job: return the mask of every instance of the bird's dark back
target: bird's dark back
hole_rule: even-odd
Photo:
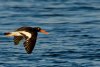
[[[37,36],[37,32],[34,28],[30,27],[23,27],[19,28],[15,31],[25,31],[30,33],[34,36]]]

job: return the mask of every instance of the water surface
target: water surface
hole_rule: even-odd
[[[100,67],[100,30],[100,1],[98,0],[53,0],[8,0],[0,0],[0,67]],[[17,46],[14,45],[13,41],[13,37],[7,37],[3,35],[4,32],[13,31],[17,30],[15,29],[21,27],[24,26],[29,26],[33,27],[38,26],[48,31],[50,35],[46,35],[39,33],[38,39],[34,50],[32,54],[28,55],[25,51],[23,46],[23,42],[22,42]]]

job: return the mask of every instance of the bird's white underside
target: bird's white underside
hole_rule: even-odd
[[[8,35],[6,36],[24,36],[22,34],[26,35],[28,38],[31,38],[32,35],[31,35],[31,33],[25,31],[16,31],[16,32],[10,32],[11,34]],[[23,33],[21,34],[21,33]]]

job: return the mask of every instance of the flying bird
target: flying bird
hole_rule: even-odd
[[[25,39],[25,42],[23,44],[27,53],[30,54],[31,54],[35,46],[37,38],[38,32],[45,33],[43,34],[47,34],[49,33],[39,27],[33,27],[35,28],[29,27],[20,27],[22,28],[18,28],[15,32],[8,32],[4,33],[4,35],[9,36],[14,36],[14,44],[17,45],[18,45],[21,40],[24,39]]]

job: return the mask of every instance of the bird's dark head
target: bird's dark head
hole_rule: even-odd
[[[38,32],[45,33],[43,34],[47,34],[49,33],[39,27],[38,27],[33,28]]]
[[[38,27],[33,28],[38,32],[41,30],[41,29],[42,28]]]

